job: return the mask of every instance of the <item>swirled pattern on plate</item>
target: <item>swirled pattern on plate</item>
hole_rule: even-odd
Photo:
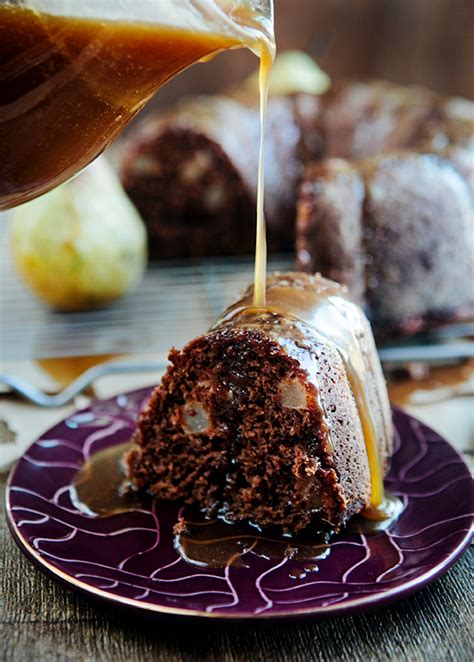
[[[457,559],[469,542],[472,517],[472,486],[470,474],[461,457],[439,435],[400,410],[394,410],[395,448],[390,472],[385,482],[388,489],[403,500],[404,509],[400,517],[387,530],[368,535],[346,531],[332,539],[328,556],[319,560],[311,572],[304,572],[304,561],[284,556],[276,560],[260,555],[251,548],[245,551],[245,564],[214,569],[197,567],[184,561],[174,547],[173,527],[182,511],[182,505],[150,500],[150,507],[103,518],[88,516],[77,509],[71,499],[71,485],[77,471],[93,453],[129,440],[138,412],[150,394],[150,389],[143,389],[108,400],[95,402],[91,407],[75,414],[45,433],[31,446],[12,472],[7,493],[7,512],[12,533],[23,551],[41,568],[74,589],[135,608],[184,615],[235,618],[275,617],[310,614],[314,616],[358,610],[402,597],[434,580]]]

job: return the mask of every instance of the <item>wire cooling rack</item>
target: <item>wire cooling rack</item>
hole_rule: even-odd
[[[14,269],[8,249],[7,223],[3,220],[0,230],[0,312],[1,320],[0,357],[5,361],[21,361],[30,359],[103,354],[140,353],[167,353],[171,346],[180,347],[192,338],[208,329],[213,322],[253,279],[253,259],[221,259],[182,264],[166,263],[150,264],[143,281],[134,292],[101,310],[72,313],[54,312],[25,287]],[[270,259],[270,269],[277,270],[292,268],[292,258],[284,256]]]
[[[166,355],[171,346],[180,347],[192,338],[207,330],[220,313],[251,283],[253,276],[253,260],[238,258],[207,259],[198,262],[150,264],[143,281],[134,292],[101,310],[71,313],[53,311],[26,288],[15,271],[8,248],[8,221],[0,215],[0,359],[10,362],[44,358],[76,356],[153,353]],[[474,334],[473,325],[452,325],[434,334],[415,337],[380,348],[381,358],[387,362],[454,360],[474,355],[474,346],[468,337]],[[269,269],[273,271],[292,269],[293,256],[270,256]]]

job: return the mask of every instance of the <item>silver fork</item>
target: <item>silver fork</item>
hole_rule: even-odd
[[[60,407],[68,403],[97,379],[107,375],[141,372],[154,372],[166,369],[168,362],[158,361],[152,361],[147,363],[121,362],[105,363],[88,369],[61,391],[53,395],[48,394],[25,380],[8,373],[0,374],[0,384],[7,387],[8,391],[16,393],[29,401],[42,407],[51,408]]]

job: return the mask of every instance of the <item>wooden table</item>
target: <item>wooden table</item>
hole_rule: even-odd
[[[469,578],[469,564],[473,555],[471,550],[442,578],[413,596],[391,606],[361,615],[322,621],[278,622],[263,624],[228,624],[157,618],[148,619],[125,610],[103,605],[77,595],[58,585],[39,571],[25,559],[9,535],[4,516],[1,520],[1,575],[4,607],[0,626],[2,633],[0,659],[7,661],[39,660],[47,662],[55,660],[132,662],[144,660],[174,661],[181,660],[310,660],[398,660],[421,661],[468,660],[473,658],[474,651],[469,637],[471,592]],[[6,474],[0,478],[3,505]]]

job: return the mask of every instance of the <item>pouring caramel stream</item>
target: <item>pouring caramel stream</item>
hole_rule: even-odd
[[[265,304],[266,300],[267,243],[266,242],[266,226],[264,212],[264,134],[268,95],[269,79],[275,53],[263,43],[260,58],[259,86],[260,90],[260,140],[258,174],[257,201],[257,217],[255,263],[254,280],[254,305],[261,306]]]

